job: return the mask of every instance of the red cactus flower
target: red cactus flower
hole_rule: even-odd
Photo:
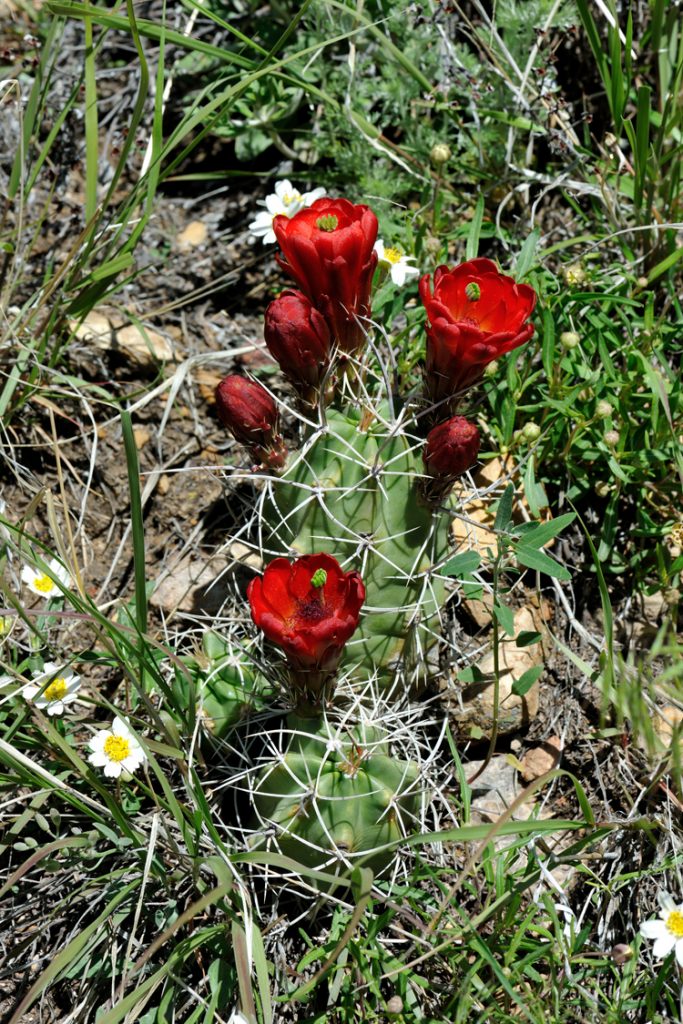
[[[330,332],[323,316],[301,292],[287,290],[266,307],[264,334],[268,349],[277,361],[285,374],[295,385],[305,385],[314,388],[318,387],[328,367],[331,344]]]
[[[436,426],[428,433],[423,454],[424,461],[427,472],[434,477],[454,478],[462,474],[473,465],[479,453],[480,437],[478,427],[463,416],[455,416]]]
[[[284,464],[286,453],[281,439],[277,433],[278,415],[277,408],[272,398],[262,385],[245,377],[235,374],[224,378],[216,388],[216,405],[220,420],[231,432],[236,440],[248,447],[257,461],[264,462],[274,468],[279,468]]]
[[[325,316],[333,337],[343,352],[353,352],[362,346],[365,336],[357,317],[370,317],[370,294],[373,274],[377,263],[377,255],[373,250],[377,236],[378,224],[375,214],[365,205],[355,205],[344,199],[321,198],[292,217],[278,216],[274,218],[273,228],[284,257],[276,257],[283,269],[291,276],[317,309]]]
[[[269,640],[284,649],[291,667],[295,670],[303,670],[306,681],[331,673],[336,669],[344,646],[358,625],[361,606],[365,598],[365,588],[358,571],[344,572],[338,562],[329,554],[319,553],[301,557],[292,563],[285,558],[277,558],[268,564],[263,575],[252,580],[247,591],[253,620]]]
[[[494,263],[487,259],[473,259],[450,269],[442,265],[435,270],[433,294],[430,285],[430,275],[424,275],[420,282],[420,295],[427,312],[427,339],[426,388],[428,396],[434,403],[447,399],[479,380],[488,363],[529,340],[534,331],[533,325],[527,322],[536,305],[536,293],[532,288],[500,273]]]

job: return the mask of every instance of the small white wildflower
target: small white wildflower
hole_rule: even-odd
[[[659,918],[643,922],[640,927],[640,933],[645,939],[655,940],[652,953],[656,959],[665,959],[673,949],[679,965],[683,966],[683,904],[677,905],[670,894],[660,892],[659,899],[661,907]]]
[[[46,710],[49,716],[62,715],[66,709],[66,705],[76,700],[80,686],[80,677],[59,665],[51,662],[46,662],[42,672],[34,675],[33,682],[24,686],[22,692],[24,699],[33,702],[38,708]]]
[[[256,217],[249,225],[249,230],[255,235],[262,238],[263,244],[271,244],[277,240],[272,226],[274,217],[280,215],[290,218],[326,194],[326,189],[322,187],[317,188],[309,192],[301,193],[293,187],[289,179],[275,182],[275,192],[268,195],[262,205],[266,205],[266,210],[258,213]]]
[[[377,253],[379,265],[389,269],[392,282],[398,287],[402,287],[410,276],[419,276],[421,270],[409,264],[415,257],[405,255],[400,249],[393,247],[386,247],[381,239],[377,239],[373,250]]]
[[[44,572],[27,565],[22,568],[21,579],[33,593],[46,598],[59,597],[63,593],[57,582],[68,588],[71,587],[71,578],[69,573],[55,558],[48,563],[48,573]]]
[[[147,759],[146,754],[124,720],[116,718],[109,729],[101,730],[91,739],[89,744],[92,752],[87,759],[94,767],[103,768],[105,777],[116,778],[134,773]]]

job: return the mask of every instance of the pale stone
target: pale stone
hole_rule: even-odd
[[[557,736],[552,736],[544,741],[542,745],[528,750],[522,759],[520,767],[520,774],[525,782],[530,783],[555,768],[559,762],[562,750],[561,739]]]
[[[174,360],[174,351],[169,341],[163,336],[150,328],[131,323],[126,326],[118,322],[120,318],[114,310],[110,316],[102,310],[92,310],[81,323],[71,320],[72,331],[79,340],[105,351],[111,350],[118,351],[138,364],[144,366],[162,362],[168,362]]]
[[[148,443],[151,438],[151,432],[145,427],[137,427],[132,430],[137,450],[140,450]]]
[[[208,229],[206,224],[198,219],[189,223],[185,229],[177,236],[176,241],[180,249],[184,250],[188,250],[203,244],[207,240],[208,234]]]
[[[507,637],[501,632],[498,655],[499,679],[499,695],[497,716],[498,732],[502,735],[524,729],[538,713],[540,678],[523,696],[512,694],[513,684],[527,671],[544,662],[541,642],[520,648],[516,646],[514,638]],[[446,686],[446,698],[451,716],[460,733],[466,732],[473,726],[481,730],[484,735],[490,736],[494,719],[494,653],[492,649],[476,666],[484,678],[479,682],[464,684],[455,678],[455,672]],[[529,608],[523,607],[514,612],[514,629],[516,637],[521,631],[540,631],[538,619]]]

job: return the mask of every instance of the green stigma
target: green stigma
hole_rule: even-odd
[[[315,572],[311,578],[311,586],[317,589],[323,588],[327,580],[327,571],[319,567]]]
[[[465,289],[465,293],[468,300],[472,302],[478,300],[481,295],[481,291],[479,285],[475,282],[469,282]]]
[[[333,214],[327,214],[317,219],[315,223],[317,228],[322,231],[330,232],[335,230],[338,225],[338,217]]]

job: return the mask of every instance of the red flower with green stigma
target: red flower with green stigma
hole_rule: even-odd
[[[321,198],[292,217],[278,216],[274,218],[273,229],[283,255],[277,258],[281,266],[297,283],[301,290],[326,319],[334,340],[343,352],[352,353],[361,348],[365,340],[365,331],[361,320],[370,316],[370,294],[377,257],[374,247],[377,237],[378,223],[375,214],[366,205],[356,205],[345,199]]]
[[[529,340],[534,332],[534,325],[527,322],[535,307],[537,296],[532,288],[500,273],[494,263],[487,259],[474,259],[452,268],[441,266],[435,270],[433,291],[429,275],[424,275],[420,282],[420,294],[427,313],[427,350],[425,384],[427,398],[434,404],[443,403],[437,414],[440,419],[446,418],[454,403],[451,399],[481,378],[487,364]]]
[[[295,680],[310,690],[319,691],[327,679],[335,672],[345,645],[357,627],[366,589],[357,571],[345,572],[333,556],[320,553],[303,556],[291,562],[285,558],[277,558],[268,564],[262,576],[251,580],[247,592],[253,620],[269,640],[284,650]]]

